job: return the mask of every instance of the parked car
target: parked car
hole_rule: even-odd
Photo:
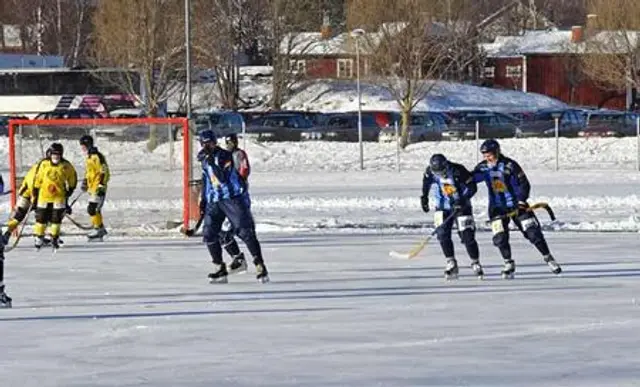
[[[237,134],[242,132],[244,119],[241,114],[233,111],[224,111],[226,110],[218,111],[197,112],[194,114],[196,129],[197,133],[208,128],[214,131],[218,137],[222,137],[228,134],[234,133]]]
[[[492,112],[487,113],[473,114],[467,114],[461,119],[457,123],[453,123],[449,125],[447,130],[443,133],[443,139],[454,140],[472,139],[476,138],[476,125],[479,124],[479,138],[512,138],[520,136],[520,130],[517,119],[502,113]]]
[[[246,128],[246,134],[247,138],[252,138],[258,141],[300,141],[302,131],[312,128],[314,126],[312,122],[302,115],[298,114],[291,114],[281,113],[267,115],[253,121]]]
[[[9,134],[9,120],[13,119],[28,120],[28,117],[24,116],[7,116],[1,115],[0,118],[0,135],[4,136],[8,136]]]
[[[637,127],[636,129],[638,114],[636,113],[627,112],[612,110],[593,110],[588,112],[586,118],[587,124],[585,128],[577,133],[579,137],[612,137],[637,136]]]
[[[443,132],[447,131],[448,127],[442,114],[434,112],[412,113],[410,124],[408,128],[408,141],[411,143],[426,141],[441,141]],[[385,127],[380,130],[379,141],[382,142],[387,142],[394,141],[396,136],[395,131],[395,127]]]
[[[77,125],[58,124],[54,125],[36,125],[30,126],[23,132],[24,136],[45,136],[52,139],[67,138],[79,138],[80,135],[89,133],[93,128],[88,125]],[[90,109],[83,109],[60,109],[38,114],[34,119],[37,120],[65,120],[88,119],[100,119],[104,118],[102,114]]]
[[[335,113],[333,114],[328,114],[326,121],[323,125],[314,127],[301,131],[301,140],[315,140],[338,141],[359,142],[358,119],[358,115],[351,113]],[[379,138],[380,128],[376,122],[374,115],[362,113],[362,133],[363,141],[378,141]]]
[[[579,132],[586,128],[586,122],[582,110],[576,109],[543,109],[536,112],[532,120],[526,122],[526,124],[521,125],[522,137],[551,137],[555,136],[555,118],[558,118],[559,127],[558,125],[559,136],[566,137],[577,137]]]

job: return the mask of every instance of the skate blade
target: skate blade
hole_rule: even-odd
[[[446,275],[445,273],[444,279],[447,281],[454,281],[459,279],[459,276],[457,274],[453,275]]]
[[[248,266],[246,265],[242,266],[241,267],[234,270],[232,269],[228,269],[228,273],[231,274],[242,274],[247,272]]]
[[[228,282],[228,278],[226,277],[222,277],[220,278],[214,278],[216,279],[211,278],[209,279],[209,283],[212,284],[227,284]]]
[[[268,276],[263,277],[259,278],[257,280],[258,283],[264,283],[262,284],[270,282],[270,280]]]
[[[512,280],[516,277],[515,276],[512,272],[511,274],[503,273],[502,276],[503,279],[508,280]]]
[[[12,308],[12,306],[11,302],[7,303],[0,304],[0,309],[8,309]]]

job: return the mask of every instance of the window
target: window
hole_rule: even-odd
[[[522,67],[518,65],[519,66],[506,66],[506,77],[509,78],[521,78],[522,74]]]
[[[484,78],[491,78],[491,79],[495,77],[495,67],[493,66],[489,66],[484,68]]]
[[[301,74],[306,74],[306,60],[290,60],[289,63],[289,71],[294,72]]]
[[[340,78],[352,78],[353,76],[353,60],[351,59],[338,59],[337,68],[337,77]]]

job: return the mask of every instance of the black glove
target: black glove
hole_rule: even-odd
[[[73,214],[72,213],[72,209],[68,202],[66,204],[65,213],[69,215]]]
[[[421,204],[422,210],[426,213],[430,212],[429,211],[429,199],[427,195],[423,195],[422,197],[421,195]]]
[[[32,195],[31,202],[32,202],[31,206],[32,210],[35,210],[37,208],[39,192],[39,189],[32,189]]]
[[[526,201],[519,201],[517,205],[518,216],[530,211],[529,210],[530,206],[529,205]]]
[[[454,212],[460,212],[464,207],[464,205],[462,201],[460,200],[455,200],[453,203],[452,208]]]
[[[81,189],[84,193],[85,192],[88,190],[88,186],[87,179],[83,179],[81,185]]]

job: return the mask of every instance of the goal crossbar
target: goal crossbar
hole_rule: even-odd
[[[189,228],[190,218],[190,185],[189,187],[191,167],[189,122],[187,118],[97,118],[93,119],[10,119],[8,122],[8,144],[9,148],[8,152],[9,162],[10,186],[11,192],[10,196],[11,204],[11,209],[15,207],[17,200],[17,178],[16,141],[15,137],[19,126],[58,126],[81,125],[93,125],[97,126],[110,125],[174,125],[182,128],[183,150],[184,159],[182,167],[182,221],[185,228]]]

